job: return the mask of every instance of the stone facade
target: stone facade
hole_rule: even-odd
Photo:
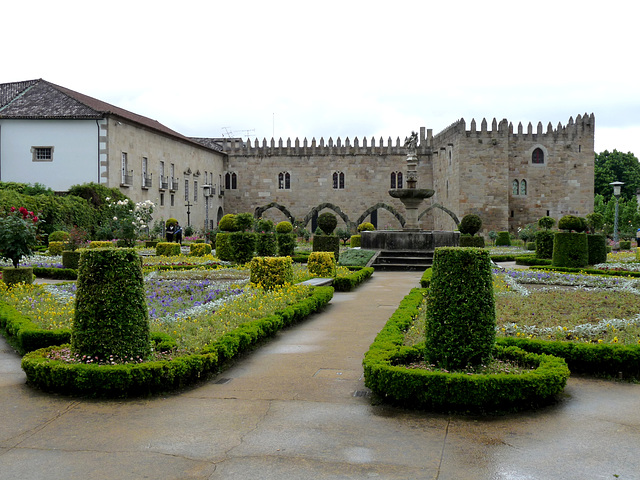
[[[427,230],[454,230],[458,219],[468,213],[478,213],[484,221],[483,231],[515,230],[548,214],[557,219],[566,214],[584,216],[593,210],[594,140],[595,116],[586,114],[554,128],[549,124],[545,132],[539,122],[535,133],[530,123],[525,133],[521,124],[515,130],[507,120],[493,121],[490,129],[485,119],[478,129],[473,119],[468,130],[463,118],[433,137],[431,130],[420,129],[418,150],[418,188],[434,188],[436,194],[426,201],[420,215],[420,227]],[[227,139],[222,145],[228,156],[224,174],[235,174],[237,188],[225,190],[224,213],[251,212],[276,221],[287,219],[301,222],[309,229],[315,228],[314,217],[327,208],[338,214],[340,227],[353,229],[363,221],[371,221],[380,229],[400,229],[404,223],[405,210],[401,202],[389,196],[392,174],[406,173],[405,151],[402,140],[338,140],[312,140],[245,142]]]

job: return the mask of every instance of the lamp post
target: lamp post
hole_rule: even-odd
[[[617,181],[609,183],[613,188],[613,193],[616,201],[615,206],[614,229],[613,243],[614,242],[613,248],[619,251],[618,234],[619,207],[619,198],[621,194],[621,186],[624,185],[624,182]]]

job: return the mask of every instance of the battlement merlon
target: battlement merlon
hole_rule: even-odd
[[[264,156],[301,155],[305,156],[314,155],[320,156],[327,155],[406,155],[406,149],[403,142],[398,136],[394,142],[390,136],[385,142],[381,136],[377,143],[375,137],[360,139],[356,137],[351,141],[348,136],[344,141],[339,137],[334,141],[331,136],[326,142],[322,136],[318,142],[315,137],[309,140],[305,137],[302,141],[298,138],[284,140],[280,138],[276,141],[273,137],[269,142],[265,137],[261,142],[257,139],[244,141],[239,138],[216,139],[222,146],[224,153],[240,156]],[[417,156],[431,156],[432,130],[421,126],[417,148]]]

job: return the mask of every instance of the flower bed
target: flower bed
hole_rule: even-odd
[[[405,333],[419,313],[423,302],[424,289],[414,289],[404,298],[399,307],[378,335],[364,358],[365,385],[382,398],[407,407],[440,410],[471,411],[489,411],[507,409],[516,409],[551,400],[563,390],[570,372],[563,360],[556,357],[528,353],[520,349],[495,346],[494,357],[515,361],[533,368],[530,372],[518,374],[476,375],[408,368],[404,366],[424,356],[424,344],[404,346]]]

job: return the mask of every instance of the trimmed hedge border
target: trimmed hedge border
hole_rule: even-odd
[[[427,288],[430,286],[432,274],[433,274],[432,267],[430,267],[425,270],[420,280],[420,284],[422,288]]]
[[[451,374],[406,368],[400,365],[424,357],[424,343],[413,347],[403,347],[404,333],[417,314],[425,293],[425,289],[413,289],[402,301],[399,307],[378,335],[363,359],[365,385],[382,398],[408,407],[425,409],[457,411],[483,411],[508,408],[515,409],[551,399],[562,392],[570,373],[564,360],[556,357],[531,353],[515,347],[495,346],[495,355],[538,367],[534,371],[518,375],[479,375]]]
[[[621,377],[636,379],[640,378],[640,345],[623,345],[582,343],[507,337],[501,337],[496,340],[499,345],[508,346],[514,346],[533,353],[551,355],[564,358],[572,372],[597,376]]]
[[[45,391],[68,395],[96,397],[128,397],[149,395],[179,389],[203,380],[218,372],[227,361],[252,348],[281,329],[297,322],[324,307],[332,298],[334,289],[330,287],[316,287],[310,297],[270,316],[245,323],[224,335],[214,344],[200,354],[183,356],[170,360],[147,362],[139,364],[113,365],[70,364],[45,358],[47,354],[57,347],[49,347],[30,352],[22,358],[22,367],[26,374],[28,383]]]
[[[557,266],[532,266],[531,269],[553,271],[567,273],[581,273],[599,275],[629,277],[640,278],[640,272],[636,271],[612,270],[605,270],[589,268],[555,267]]]
[[[353,290],[362,283],[372,276],[374,272],[374,268],[370,267],[364,267],[354,271],[347,276],[335,277],[333,280],[332,285],[337,292],[348,292]]]
[[[77,270],[73,269],[64,268],[44,267],[33,267],[33,272],[36,276],[36,277],[53,279],[66,280],[77,280]]]

